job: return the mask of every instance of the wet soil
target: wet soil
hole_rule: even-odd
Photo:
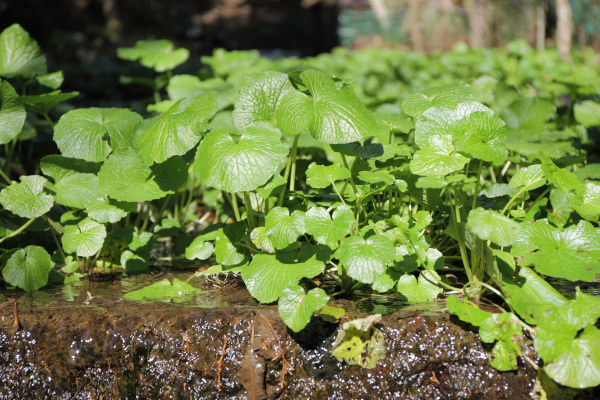
[[[531,399],[536,373],[527,363],[514,372],[499,372],[490,367],[487,352],[474,332],[449,317],[441,302],[415,307],[404,307],[383,317],[380,328],[386,339],[387,357],[375,369],[369,370],[339,362],[330,354],[338,326],[316,317],[300,335],[288,330],[279,318],[276,306],[259,304],[249,296],[246,290],[227,286],[209,288],[182,303],[135,303],[121,300],[122,294],[166,277],[188,278],[189,273],[152,275],[109,282],[88,282],[30,293],[2,291],[0,297],[0,399],[250,399],[242,382],[241,365],[254,331],[254,346],[258,342],[267,351],[276,344],[277,352],[265,357],[264,373],[258,380],[270,398],[295,399]],[[347,309],[347,319],[367,316],[354,302],[340,300],[337,305]],[[257,341],[257,319],[265,321],[272,333]],[[17,300],[19,327],[14,326],[14,300]]]

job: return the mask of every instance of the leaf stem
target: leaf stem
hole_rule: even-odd
[[[356,196],[357,192],[357,189],[354,181],[352,175],[351,171],[350,174],[349,180],[355,196]],[[347,162],[346,158],[344,154],[340,153],[344,166],[344,167],[350,171],[350,168]]]
[[[1,169],[0,170],[0,175],[10,186],[12,183],[12,182],[6,173]]]
[[[46,222],[50,228],[50,231],[55,242],[57,246],[57,248],[63,259],[64,260],[66,260],[66,256],[58,239],[55,232],[54,231],[54,227],[53,222],[52,224],[50,220],[45,214],[43,217]]]
[[[294,139],[286,165],[284,173],[284,179],[287,183],[290,173],[292,161],[295,161],[295,157],[297,150],[297,146],[299,138],[298,134]],[[286,190],[284,186],[279,198],[278,202],[278,206],[282,207],[285,196]]]
[[[252,231],[256,225],[256,222],[251,202],[250,198],[249,193],[248,191],[244,191],[244,202],[246,210],[246,214],[249,226],[249,230]]]
[[[36,217],[34,217],[30,219],[24,224],[16,230],[14,231],[10,234],[4,237],[0,238],[0,243],[1,243],[8,239],[16,236],[22,232],[30,225],[35,221]]]
[[[235,217],[237,222],[241,221],[240,212],[239,214],[239,209],[237,201],[237,197],[236,193],[232,193],[232,196],[228,198],[231,200],[231,204],[233,208]]]
[[[464,240],[460,233],[458,226],[458,224],[461,224],[456,214],[460,212],[458,205],[455,198],[455,207],[450,206],[451,214],[451,219],[455,229],[455,232],[459,246],[461,256],[469,282],[473,281],[473,277],[469,262],[468,256],[465,245]]]
[[[477,178],[475,190],[473,196],[473,198],[471,210],[474,210],[476,206],[477,198],[479,193],[480,183],[480,178],[483,165],[483,160],[480,160],[476,176]]]
[[[516,193],[509,201],[506,205],[501,212],[502,216],[507,211],[510,206],[516,199],[519,196],[524,192],[531,186],[543,180],[545,178],[539,178],[531,182]]]

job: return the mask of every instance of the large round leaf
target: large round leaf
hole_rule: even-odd
[[[19,24],[14,24],[4,30],[0,35],[0,75],[9,78],[18,77],[29,78],[46,73],[46,60],[39,46]]]
[[[302,287],[298,285],[294,285],[284,289],[278,303],[278,308],[279,314],[286,325],[295,332],[299,332],[308,324],[314,312],[321,310],[329,301],[329,297],[323,289],[315,288],[306,293]]]
[[[322,272],[325,267],[324,263],[329,261],[329,255],[326,249],[321,249],[316,246],[307,246],[302,248],[299,252],[286,252],[275,255],[268,255],[260,254],[255,256],[250,264],[242,269],[242,277],[247,288],[253,297],[263,303],[269,303],[278,299],[286,287],[298,284],[301,278],[312,278]]]
[[[175,104],[148,128],[137,137],[136,141],[147,164],[160,163],[175,155],[183,155],[193,148],[200,140],[207,122],[217,112],[217,92],[209,91],[189,101],[184,111],[180,111],[180,100]]]
[[[46,285],[48,280],[48,275],[52,267],[51,257],[44,248],[32,245],[23,249],[19,249],[6,255],[7,258],[3,257],[3,261],[6,260],[3,267],[2,272],[3,277],[9,284],[17,286],[26,291],[31,291],[36,290]]]
[[[208,133],[198,148],[194,165],[194,173],[201,183],[228,192],[237,192],[254,190],[268,181],[277,171],[284,158],[288,153],[288,148],[281,143],[279,135],[269,130],[257,128],[249,128],[236,142],[225,129],[216,129]]]
[[[187,178],[187,165],[181,156],[175,156],[160,164],[155,164],[150,167],[146,164],[137,150],[132,148],[115,151],[104,163],[99,173],[99,184],[101,192],[116,200],[128,202],[140,202],[158,199],[174,192],[184,184]]]
[[[331,217],[325,208],[319,207],[312,207],[306,212],[305,219],[305,224],[307,233],[311,234],[318,243],[324,244],[332,248],[336,248],[339,244],[339,240],[351,232],[354,222],[354,214],[349,206],[337,206]]]
[[[0,144],[5,144],[11,142],[22,130],[26,116],[26,111],[13,87],[6,81],[0,80]]]
[[[295,90],[290,81],[287,74],[273,71],[258,73],[247,75],[243,82],[238,88],[234,96],[235,104],[235,109],[233,113],[234,122],[237,128],[242,131],[258,122],[266,122],[275,125],[275,111],[281,100],[286,94]]]
[[[53,178],[54,182],[53,189],[55,193],[55,199],[56,203],[70,207],[84,209],[90,200],[100,196],[100,193],[97,174],[100,168],[100,164],[87,162],[83,160],[65,157],[58,155],[50,155],[43,158],[39,164],[43,173]]]
[[[372,283],[377,277],[385,272],[385,267],[395,259],[395,249],[392,241],[384,235],[375,235],[365,239],[359,236],[352,236],[344,240],[336,252],[337,256],[347,272],[349,276],[363,283]]]
[[[478,208],[473,210],[469,214],[467,224],[470,229],[481,239],[490,241],[500,246],[511,246],[516,240],[518,235],[521,230],[520,224],[495,211]]]
[[[47,212],[52,208],[53,202],[53,197],[43,192],[44,186],[47,182],[46,178],[36,175],[30,176],[21,176],[21,183],[14,183],[9,186],[4,188],[0,193],[0,203],[6,209],[23,218],[34,218],[39,217]]]
[[[95,255],[102,247],[104,240],[106,237],[106,230],[104,226],[88,217],[81,221],[75,225],[67,225],[64,233],[61,239],[62,240],[63,248],[66,253],[75,253],[81,257],[87,257]]]
[[[129,110],[114,108],[88,108],[86,109],[75,109],[64,114],[54,128],[54,139],[62,154],[67,157],[78,158],[93,162],[100,162],[105,160],[112,150],[124,149],[133,145],[135,129],[142,120],[141,116]]]

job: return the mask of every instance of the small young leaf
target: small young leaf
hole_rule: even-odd
[[[361,180],[368,183],[382,183],[388,186],[394,184],[395,180],[394,176],[383,170],[378,171],[360,171],[358,177]]]
[[[312,207],[306,212],[305,219],[306,232],[313,236],[318,243],[324,244],[333,249],[337,248],[339,244],[339,240],[351,232],[354,222],[354,213],[350,207],[341,205],[337,207],[334,211],[331,217],[326,209],[321,207]]]
[[[26,291],[30,291],[37,290],[47,284],[48,280],[48,275],[52,268],[51,257],[44,248],[37,246],[31,245],[21,249],[14,250],[4,254],[2,258],[2,274],[5,281]]]
[[[20,97],[21,101],[27,110],[31,110],[39,113],[45,115],[56,105],[60,103],[76,96],[80,93],[78,92],[62,93],[58,90],[48,93],[39,95],[25,96]]]
[[[0,79],[0,144],[6,144],[12,141],[22,131],[26,117],[26,111],[19,97],[11,85],[7,82]]]
[[[349,276],[363,283],[373,283],[376,277],[384,273],[386,266],[394,260],[395,256],[395,249],[391,240],[385,236],[381,235],[375,235],[365,239],[359,236],[352,236],[344,240],[336,252],[336,255],[346,270]]]
[[[283,207],[275,207],[269,211],[269,212],[265,218],[265,227],[266,233],[270,240],[277,249],[282,249],[295,242],[298,238],[306,232],[305,227],[305,213],[301,211],[295,211],[290,215],[288,209]]]
[[[313,288],[307,294],[301,286],[293,285],[284,289],[278,303],[279,314],[286,325],[295,332],[301,331],[309,322],[314,312],[321,310],[330,299],[324,290],[319,288]]]
[[[407,114],[415,118],[420,118],[424,112],[433,107],[445,107],[451,109],[463,102],[473,100],[471,93],[471,89],[467,86],[449,85],[451,86],[443,86],[428,88],[419,93],[412,94],[405,99],[402,104],[402,110]]]
[[[47,182],[46,178],[36,175],[22,176],[20,183],[13,183],[9,186],[5,187],[0,193],[0,203],[4,208],[21,217],[26,218],[33,218],[40,217],[51,209],[53,205],[53,196],[44,193],[44,186]]]
[[[67,225],[61,240],[65,253],[75,253],[81,257],[87,257],[95,255],[102,248],[106,234],[106,229],[104,225],[100,224],[88,217],[75,225]]]
[[[230,193],[253,190],[266,183],[278,170],[283,159],[289,152],[288,148],[280,142],[280,136],[269,130],[258,128],[248,128],[236,143],[227,131],[222,129],[215,129],[208,133],[198,148],[194,165],[194,172],[199,181],[204,184]]]
[[[154,69],[157,72],[164,72],[173,69],[188,60],[189,54],[189,50],[182,48],[175,50],[173,43],[167,40],[141,40],[136,43],[134,47],[128,48],[121,48],[117,49],[117,54],[119,58],[134,61],[139,59],[140,63],[145,67]]]
[[[410,171],[415,174],[426,176],[442,176],[460,170],[469,162],[469,158],[463,156],[457,152],[452,143],[452,138],[448,135],[439,135],[429,139],[426,146],[417,151],[410,163]]]
[[[282,176],[277,174],[272,177],[267,183],[257,188],[256,191],[257,195],[263,198],[275,197],[279,195],[285,187],[287,182]]]
[[[142,117],[138,114],[129,110],[116,108],[82,108],[69,111],[63,115],[54,128],[54,139],[62,154],[66,157],[77,158],[92,162],[101,162],[105,160],[112,150],[124,149],[133,145],[135,129],[142,121]]]
[[[403,275],[398,281],[397,288],[399,298],[405,301],[413,303],[419,303],[433,301],[443,290],[438,286],[437,282],[433,277],[434,273],[439,280],[439,276],[433,271],[426,270],[421,272],[418,279],[412,274]]]
[[[122,297],[126,300],[133,301],[156,300],[181,300],[189,295],[201,292],[201,290],[190,285],[176,278],[174,278],[172,285],[168,278],[136,291],[127,293]]]
[[[325,188],[337,181],[350,178],[351,175],[349,170],[339,164],[327,166],[319,165],[314,162],[312,162],[306,170],[307,182],[308,185],[314,188]]]
[[[473,209],[469,214],[467,224],[473,233],[483,240],[489,240],[500,246],[510,246],[516,241],[517,237],[521,230],[521,225],[505,216],[493,210],[488,210],[481,208]]]
[[[16,77],[29,78],[46,73],[46,59],[41,50],[37,42],[31,38],[29,34],[18,24],[13,24],[0,33],[0,75],[9,79]]]
[[[209,258],[213,254],[214,248],[211,242],[205,242],[201,237],[193,240],[191,244],[186,248],[185,253],[186,258],[190,260],[196,259],[205,260]]]
[[[49,88],[53,90],[57,90],[62,84],[64,80],[64,76],[63,71],[56,71],[54,72],[36,76],[35,78],[38,83]]]

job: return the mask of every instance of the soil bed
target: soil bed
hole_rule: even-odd
[[[338,326],[316,317],[300,335],[288,330],[279,318],[276,306],[261,305],[251,298],[245,289],[207,289],[184,303],[134,303],[121,300],[122,294],[149,283],[140,281],[141,276],[110,282],[85,282],[37,292],[2,291],[0,298],[0,399],[48,398],[71,399],[250,399],[243,383],[242,360],[254,331],[254,343],[259,338],[264,347],[277,346],[277,352],[264,357],[265,371],[253,377],[271,399],[531,399],[537,372],[530,365],[521,365],[516,372],[499,373],[489,365],[488,355],[476,334],[452,321],[439,302],[419,307],[405,307],[383,316],[380,327],[386,339],[387,357],[375,369],[369,370],[339,362],[330,354]],[[336,304],[346,309],[348,319],[366,316],[353,302],[340,300]],[[141,279],[154,281],[175,277],[186,279],[190,273],[148,275]],[[13,326],[14,300],[17,300],[19,328]],[[261,338],[257,324],[262,322],[271,332]]]

